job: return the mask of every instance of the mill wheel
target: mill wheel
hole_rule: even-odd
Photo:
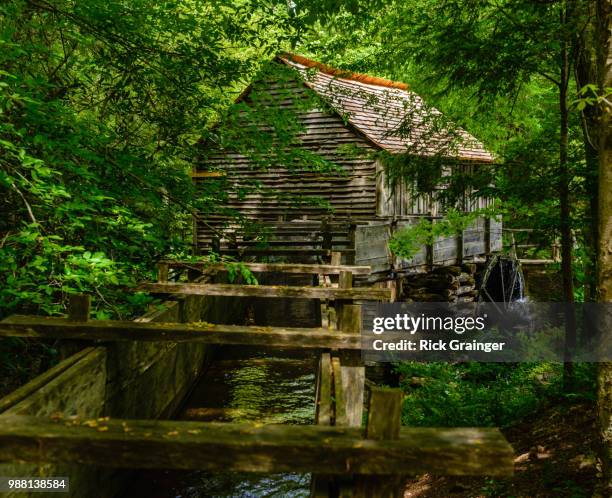
[[[515,258],[497,255],[492,258],[486,268],[482,278],[479,295],[480,302],[488,302],[503,303],[506,310],[511,303],[524,299],[524,279],[519,261]]]

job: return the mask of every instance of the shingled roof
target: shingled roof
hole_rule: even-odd
[[[305,84],[325,100],[356,129],[382,149],[394,154],[405,153],[427,156],[440,155],[465,160],[484,162],[491,162],[495,159],[478,140],[461,128],[455,127],[445,120],[439,111],[425,103],[418,95],[410,91],[406,84],[366,75],[340,70],[298,55],[286,53],[278,57],[279,61],[295,69],[302,75]]]

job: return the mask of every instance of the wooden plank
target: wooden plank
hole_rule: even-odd
[[[342,382],[344,399],[346,410],[346,425],[353,427],[360,427],[362,423],[365,386],[365,368],[361,359],[361,352],[353,351],[344,351],[341,357],[341,378]],[[351,304],[343,306],[342,332],[349,334],[360,335],[362,326],[362,314],[361,305]]]
[[[275,238],[272,240],[263,241],[257,240],[239,240],[234,243],[227,241],[222,244],[221,250],[249,250],[253,249],[272,250],[274,251],[278,248],[305,247],[322,247],[322,250],[332,250],[323,246],[324,242],[322,239],[314,240],[310,238],[286,240]],[[342,247],[346,247],[350,246],[350,241],[345,239],[335,239],[330,242],[330,246],[340,246],[338,250],[343,251]]]
[[[316,418],[316,423],[322,425],[328,426],[331,425],[332,409],[332,375],[331,358],[329,353],[323,353],[320,358],[318,378],[318,392]]]
[[[372,387],[370,391],[370,402],[366,430],[366,438],[377,440],[396,440],[400,439],[401,419],[401,411],[403,396],[401,389],[395,389]],[[354,497],[359,498],[403,498],[403,484],[405,480],[399,473],[391,476],[371,475],[357,475],[355,479],[355,490]],[[412,473],[411,469],[406,469],[403,474]]]
[[[523,265],[551,265],[559,262],[558,260],[550,259],[518,259],[522,266]]]
[[[7,409],[3,415],[13,415],[48,416],[59,411],[66,415],[91,416],[101,414],[104,408],[106,384],[106,368],[107,350],[101,346],[96,348],[85,348],[88,352],[68,369],[45,384],[41,386],[29,396]]]
[[[315,264],[253,263],[241,263],[239,264],[254,272],[288,273],[295,274],[312,274],[337,275],[342,271],[349,271],[355,275],[369,275],[371,272],[371,267],[367,266],[326,265],[320,264]],[[228,265],[220,264],[209,264],[205,262],[171,261],[163,261],[171,267],[176,268],[185,268],[212,271],[226,271]]]
[[[334,404],[334,425],[339,426],[347,426],[347,416],[345,399],[343,389],[340,358],[334,356],[331,361],[333,377],[334,394],[333,398]]]
[[[10,408],[36,392],[44,386],[74,365],[82,358],[86,356],[94,350],[94,348],[86,348],[72,355],[33,379],[24,385],[18,388],[0,399],[0,413]]]
[[[191,178],[217,178],[226,177],[227,173],[224,171],[194,171],[190,173]]]
[[[378,440],[395,440],[399,438],[401,425],[401,412],[403,397],[403,392],[399,389],[372,387],[370,391],[370,403],[368,413],[368,418],[366,428],[366,438]]]
[[[361,337],[353,334],[343,334],[319,328],[281,328],[211,324],[201,322],[188,324],[122,321],[102,321],[74,322],[61,318],[14,315],[0,322],[0,337],[22,337],[72,339],[119,342],[124,341],[155,342],[188,342],[242,346],[254,346],[288,348],[325,349],[331,348],[352,350],[361,348]]]
[[[481,428],[407,428],[402,430],[398,440],[363,440],[360,429],[319,425],[305,425],[301,426],[110,419],[51,419],[27,416],[4,416],[0,418],[0,462],[62,462],[120,468],[194,469],[212,471],[265,472],[317,472],[329,474],[353,473],[384,475],[403,473],[449,475],[481,475],[504,476],[511,475],[513,470],[513,449],[497,429]]]
[[[143,283],[137,289],[154,293],[220,296],[260,297],[269,298],[290,298],[323,299],[366,300],[388,301],[392,298],[390,289],[370,288],[351,288],[345,289],[337,288],[315,287],[283,286],[255,285],[211,284],[187,283]]]
[[[241,249],[221,248],[219,252],[221,254],[231,254],[254,255],[276,255],[280,256],[283,255],[290,256],[294,255],[299,256],[329,256],[329,250],[320,249],[284,248],[247,248]],[[342,253],[348,253],[354,251],[351,249],[335,249]]]

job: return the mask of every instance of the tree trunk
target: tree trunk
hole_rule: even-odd
[[[576,343],[576,320],[573,307],[574,301],[574,292],[572,258],[572,250],[573,242],[571,229],[570,208],[570,197],[569,186],[571,178],[568,166],[568,123],[569,119],[568,102],[569,70],[568,41],[565,37],[561,42],[561,69],[559,89],[560,129],[559,160],[559,192],[561,235],[561,266],[563,289],[563,299],[565,303],[565,339],[564,388],[567,392],[572,387],[573,367],[571,360]],[[568,3],[561,12],[561,25],[566,27],[568,18]]]
[[[585,270],[588,279],[585,286],[585,301],[597,301],[597,276],[596,266],[599,237],[598,204],[598,143],[600,107],[589,105],[584,108],[581,115],[581,126],[583,134],[584,152],[586,165],[585,188],[589,203],[588,229],[584,230],[584,244],[588,255]],[[577,17],[578,21],[585,24],[585,28],[577,31],[573,46],[576,89],[578,92],[587,85],[600,81],[598,62],[598,32],[595,22],[587,21],[595,16],[595,4],[590,0],[578,0]],[[593,333],[594,327],[585,326],[583,330],[588,334]],[[584,339],[593,339],[592,334]]]
[[[609,308],[612,304],[612,129],[612,106],[603,102],[599,130],[599,217],[598,284],[599,301]],[[612,496],[612,362],[600,363],[598,379],[598,416],[601,441],[601,450],[602,478],[600,482],[599,496]],[[600,44],[599,43],[600,90],[612,86],[612,57],[611,28],[612,6],[610,0],[598,0],[597,22]],[[607,350],[612,340],[612,318],[608,308],[601,315],[600,325],[602,345]]]

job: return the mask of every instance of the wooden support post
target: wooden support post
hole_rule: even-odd
[[[430,243],[426,243],[426,264],[430,269],[433,268],[434,262],[434,248],[435,240]],[[435,224],[435,219],[431,216],[428,218],[433,227],[434,222]]]
[[[464,249],[464,234],[463,229],[456,237],[456,263],[459,265],[463,263]]]
[[[332,251],[332,241],[333,237],[329,223],[328,218],[325,218],[322,222],[321,226],[322,240],[322,249]]]
[[[484,245],[485,255],[488,256],[491,254],[492,250],[491,227],[491,218],[487,216],[484,219]]]
[[[376,440],[396,440],[400,438],[401,420],[401,414],[403,395],[401,389],[395,389],[371,387],[367,424],[366,429],[366,438]],[[354,498],[398,498],[403,497],[403,484],[405,480],[401,475],[371,476],[358,475],[355,479]]]
[[[426,247],[426,264],[430,269],[432,268],[434,263],[433,244],[427,242]]]
[[[213,253],[220,254],[221,252],[221,245],[220,238],[217,236],[213,236],[211,243],[211,250]]]
[[[157,273],[157,281],[160,283],[164,283],[168,282],[169,268],[169,264],[165,262],[159,262],[157,265],[158,270]]]
[[[365,385],[365,368],[362,363],[360,350],[352,352],[343,352],[341,356],[341,363],[342,379],[346,416],[346,425],[353,427],[360,427],[362,423]],[[361,305],[353,304],[348,304],[343,306],[342,333],[360,335],[362,324],[362,314]]]
[[[351,289],[353,282],[353,274],[349,271],[341,271],[339,274],[338,289]],[[342,330],[343,310],[343,306],[350,303],[350,300],[345,300],[335,299],[335,306],[336,318],[337,322],[336,327],[337,330]]]
[[[332,388],[332,376],[331,357],[329,353],[323,353],[320,359],[317,383],[316,406],[315,420],[318,425],[331,425],[332,408],[331,404]]]
[[[353,276],[351,271],[341,271],[339,274],[339,288],[348,289],[352,288],[353,280]]]
[[[334,426],[347,426],[347,409],[344,392],[344,388],[342,378],[340,358],[334,356],[331,361],[333,378],[334,398]]]
[[[331,254],[331,258],[330,265],[335,266],[339,266],[343,263],[341,261],[342,257],[342,253],[338,251],[332,251]]]
[[[349,226],[348,238],[349,242],[349,249],[356,249],[355,245],[356,225],[355,223],[351,223]],[[355,264],[355,251],[347,253],[347,264]]]
[[[88,294],[74,294],[69,296],[68,305],[68,320],[71,322],[87,322],[89,319],[91,304],[91,296]],[[85,341],[73,340],[65,340],[60,341],[58,349],[60,358],[62,360],[66,359],[77,353],[86,347],[87,343]]]
[[[394,440],[399,438],[401,423],[401,413],[403,397],[403,392],[399,389],[372,387],[371,389],[367,423],[366,428],[366,438],[377,440]]]
[[[68,319],[71,321],[84,322],[89,320],[91,301],[90,295],[86,294],[74,294],[69,296],[68,309]]]

